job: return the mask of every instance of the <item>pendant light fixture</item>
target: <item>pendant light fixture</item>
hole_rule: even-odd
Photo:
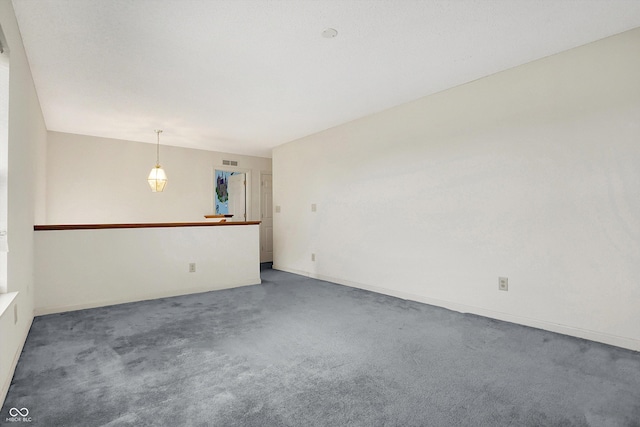
[[[162,130],[155,130],[157,137],[157,158],[156,165],[151,171],[148,177],[148,182],[151,188],[152,192],[162,192],[167,182],[167,177],[165,171],[161,167],[159,163],[159,136]]]

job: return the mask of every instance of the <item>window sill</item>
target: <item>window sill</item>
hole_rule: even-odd
[[[9,308],[17,296],[19,292],[8,292],[10,293],[6,293],[0,294],[0,317],[4,315],[5,311]]]

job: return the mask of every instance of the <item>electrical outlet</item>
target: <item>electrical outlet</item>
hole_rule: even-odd
[[[315,262],[316,257],[315,253],[312,253],[311,256],[311,261],[314,261]]]
[[[504,277],[499,277],[499,290],[504,291],[508,291],[508,278]]]
[[[311,210],[312,212],[316,212],[317,211],[317,207],[316,204],[311,204]]]
[[[196,272],[196,263],[189,263],[189,272],[192,273]]]

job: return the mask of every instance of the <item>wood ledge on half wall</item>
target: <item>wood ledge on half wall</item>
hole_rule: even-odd
[[[67,224],[45,225],[34,225],[34,231],[65,230],[107,229],[134,228],[152,228],[175,227],[227,226],[252,225],[259,225],[261,221],[224,222],[208,222],[192,222],[148,223],[124,223],[102,224]]]

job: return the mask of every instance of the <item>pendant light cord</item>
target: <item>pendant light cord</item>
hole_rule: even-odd
[[[162,131],[163,130],[155,130],[155,131],[157,134],[157,157],[156,166],[159,167],[159,136]]]

